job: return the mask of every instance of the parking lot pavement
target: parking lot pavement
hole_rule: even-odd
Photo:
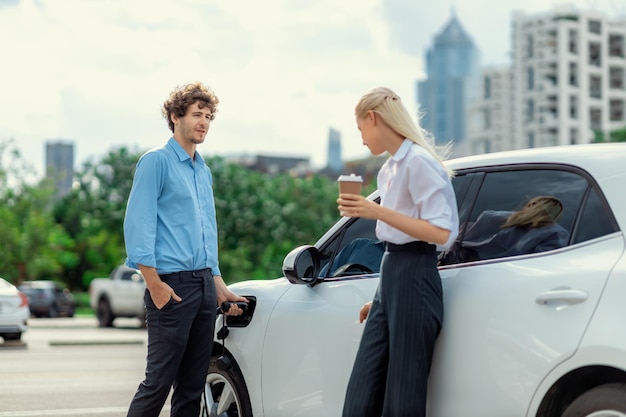
[[[22,336],[22,341],[8,341],[0,342],[0,349],[18,349],[27,347],[85,345],[130,344],[147,344],[147,333],[138,319],[117,318],[115,322],[115,327],[109,328],[100,328],[95,317],[74,317],[72,318],[29,318],[29,328]]]
[[[68,417],[72,416],[107,417],[117,417],[125,415],[131,399],[144,376],[147,344],[147,333],[138,320],[117,319],[114,328],[99,328],[94,317],[76,317],[72,318],[35,318],[29,320],[29,328],[22,336],[22,342],[0,343],[0,356],[2,360],[2,376],[0,380],[0,417]],[[160,416],[169,417],[169,401]]]

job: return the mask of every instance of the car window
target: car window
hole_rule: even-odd
[[[320,277],[330,277],[358,275],[371,272],[379,272],[385,244],[377,239],[375,232],[376,220],[357,218],[346,223],[345,227],[336,234],[333,238],[329,239],[321,249],[322,259]],[[452,183],[458,205],[465,199],[471,175],[464,175],[460,174],[452,178]]]
[[[540,169],[527,169],[503,170],[484,173],[475,198],[469,209],[469,215],[462,219],[458,241],[450,251],[442,256],[441,264],[458,263],[542,252],[562,247],[614,231],[610,224],[597,226],[591,225],[581,225],[576,233],[574,228],[578,214],[583,206],[588,207],[582,214],[591,213],[602,205],[599,197],[584,174],[568,169]]]
[[[350,221],[320,248],[322,257],[321,260],[321,269],[320,276],[325,277],[355,275],[370,272],[377,272],[382,258],[382,252],[377,250],[378,244],[382,248],[382,243],[377,240],[375,233],[376,220],[361,218],[357,218]],[[350,269],[348,264],[356,264],[366,266],[368,270],[355,268]]]
[[[591,189],[586,201],[581,215],[573,234],[572,244],[578,243],[606,235],[618,231],[619,228],[609,207],[597,190]]]
[[[122,273],[121,280],[128,281],[132,281],[133,275],[137,273],[136,272],[131,270],[129,271],[125,271]]]

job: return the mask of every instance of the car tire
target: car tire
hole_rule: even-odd
[[[17,341],[21,340],[22,333],[21,332],[18,332],[14,333],[9,333],[2,335],[5,341]]]
[[[603,416],[626,417],[626,384],[620,383],[613,383],[599,386],[588,391],[580,396],[570,404],[562,415],[562,417],[576,417]]]
[[[97,307],[96,315],[98,320],[99,327],[113,327],[114,316],[110,304],[106,298],[104,298],[99,300]]]
[[[229,370],[224,370],[218,366],[218,361],[219,355],[214,355],[211,359],[205,385],[202,401],[201,417],[252,417],[253,415],[247,389],[241,371],[232,358],[230,360],[231,364]]]

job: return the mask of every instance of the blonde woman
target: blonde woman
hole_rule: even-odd
[[[379,87],[365,94],[358,103],[355,110],[356,121],[364,144],[374,156],[387,152],[390,156],[378,173],[378,185],[381,199],[379,205],[358,195],[341,194],[337,201],[340,212],[349,217],[377,219],[376,234],[379,240],[384,241],[386,250],[382,260],[380,282],[373,301],[362,307],[360,314],[361,321],[367,320],[346,393],[343,417],[425,416],[427,384],[435,342],[440,331],[443,318],[442,288],[437,268],[437,250],[443,250],[449,247],[458,234],[458,218],[456,201],[450,179],[453,174],[443,163],[428,136],[412,118],[399,97],[391,89]]]

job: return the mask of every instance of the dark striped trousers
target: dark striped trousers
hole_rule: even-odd
[[[380,281],[365,326],[347,389],[342,417],[425,417],[428,378],[436,339],[439,334],[443,317],[443,306],[441,281],[436,265],[436,246],[421,242],[412,242],[405,245],[386,244],[386,251],[382,260]]]

